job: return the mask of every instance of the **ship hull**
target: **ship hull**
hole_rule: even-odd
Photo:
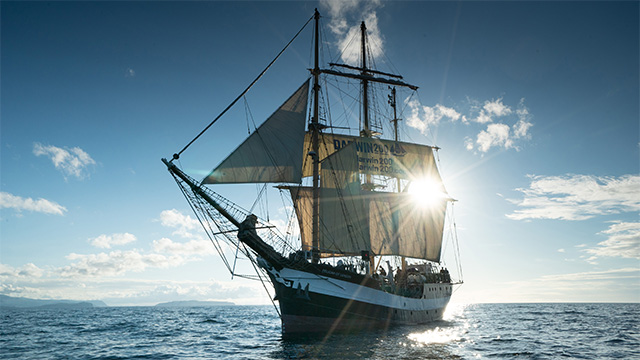
[[[386,328],[393,325],[409,325],[425,323],[441,319],[451,295],[451,283],[435,283],[425,284],[419,298],[400,296],[366,284],[357,283],[357,278],[348,278],[342,274],[333,274],[329,277],[316,269],[303,270],[286,267],[279,269],[265,266],[274,287],[281,312],[283,334],[346,332]]]

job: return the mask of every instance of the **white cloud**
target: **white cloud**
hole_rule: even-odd
[[[472,110],[478,111],[478,115],[476,117],[472,117],[472,121],[482,124],[491,123],[494,121],[494,117],[503,117],[511,114],[512,112],[511,108],[503,103],[503,98],[498,99],[489,101],[490,100],[485,101],[481,109],[477,101],[472,101]]]
[[[44,272],[44,271],[32,263],[28,263],[21,268],[19,269],[18,274],[20,276],[33,277],[38,278],[43,276]]]
[[[139,250],[121,251],[118,250],[107,253],[91,254],[86,255],[73,253],[69,254],[66,258],[75,262],[58,270],[62,277],[103,276],[114,276],[121,275],[128,272],[140,272],[148,268],[161,268],[174,267],[183,264],[186,260],[184,257],[176,255],[168,256],[153,253],[147,254],[143,254]]]
[[[33,150],[34,155],[39,156],[43,155],[49,157],[53,163],[56,169],[60,170],[64,175],[66,180],[66,176],[73,176],[79,179],[82,179],[88,175],[88,167],[96,164],[89,154],[84,151],[79,147],[75,147],[70,149],[66,148],[65,149],[49,145],[46,146],[35,142]]]
[[[166,237],[152,242],[153,252],[144,252],[136,249],[127,251],[114,251],[106,253],[80,255],[73,252],[66,257],[74,263],[57,270],[62,277],[100,276],[116,276],[131,272],[139,272],[149,268],[163,268],[179,266],[188,262],[200,260],[203,255],[213,254],[215,249],[209,241],[204,240],[198,235],[191,234],[188,230],[201,229],[199,222],[191,217],[183,214],[175,209],[161,211],[159,222],[164,226],[177,229],[173,233],[192,240],[184,243],[174,242]],[[128,232],[109,235],[104,234],[88,240],[92,245],[102,248],[109,248],[113,246],[127,244],[136,241],[136,237]]]
[[[64,206],[60,205],[55,202],[41,198],[35,200],[31,198],[23,198],[19,196],[16,196],[6,192],[0,192],[0,208],[11,208],[19,211],[26,210],[34,212],[38,212],[57,215],[63,215],[67,210]]]
[[[490,101],[486,101],[482,109],[489,115],[494,115],[498,117],[502,117],[508,115],[512,113],[512,111],[510,107],[503,104],[502,98],[498,98],[500,99]]]
[[[479,101],[468,99],[470,106],[470,111],[478,114],[475,116],[468,116],[473,123],[482,124],[488,124],[485,129],[480,131],[476,136],[474,141],[467,137],[465,140],[465,148],[471,151],[476,150],[485,153],[494,148],[514,149],[519,152],[520,148],[516,144],[516,140],[521,139],[531,139],[530,130],[533,125],[531,121],[532,116],[524,103],[524,97],[519,102],[514,113],[511,107],[503,103],[503,99],[499,98],[491,101],[487,100],[481,107]],[[494,122],[496,118],[502,118],[501,122]]]
[[[115,245],[122,245],[136,241],[136,237],[129,233],[115,233],[117,234],[107,235],[103,234],[95,238],[88,240],[92,245],[101,248],[110,248]]]
[[[519,150],[515,143],[515,139],[528,139],[531,137],[529,131],[533,125],[530,121],[531,117],[528,109],[524,104],[524,98],[520,100],[518,107],[515,112],[517,118],[517,122],[511,126],[504,123],[493,123],[493,116],[498,117],[510,116],[513,112],[510,108],[502,103],[502,97],[501,99],[490,101],[486,101],[483,107],[474,121],[481,124],[490,123],[485,130],[480,131],[477,135],[475,143],[479,151],[485,153],[494,147],[508,149],[512,148]],[[466,141],[465,145],[468,150],[472,150],[475,148],[472,142]]]
[[[465,137],[464,143],[466,151],[467,150],[472,151],[474,148],[474,143],[473,139],[469,138],[470,137]]]
[[[200,226],[198,221],[192,218],[188,215],[184,215],[179,211],[175,209],[165,210],[161,212],[160,217],[161,225],[169,227],[183,227],[187,229],[194,229]]]
[[[575,273],[552,275],[546,275],[541,277],[540,280],[546,282],[568,282],[583,281],[604,280],[627,279],[637,278],[638,273],[640,272],[640,268],[624,268],[620,269],[613,269],[602,271],[594,271]]]
[[[530,131],[533,125],[531,121],[532,116],[524,103],[524,98],[520,100],[515,111],[509,106],[504,103],[502,98],[481,102],[473,99],[467,98],[469,106],[468,113],[463,113],[456,109],[439,104],[432,107],[421,105],[417,99],[409,99],[405,100],[408,116],[406,116],[408,126],[415,128],[424,134],[431,128],[438,127],[443,120],[454,122],[458,121],[474,129],[475,136],[465,136],[464,141],[464,147],[470,151],[478,151],[482,153],[486,153],[493,148],[513,149],[520,151],[517,141],[531,138]],[[495,118],[500,118],[502,122],[495,122]],[[478,130],[478,125],[484,126]]]
[[[520,138],[527,137],[529,136],[528,132],[531,127],[533,126],[532,123],[523,120],[519,120],[513,127],[513,130],[514,138]]]
[[[418,129],[421,133],[425,133],[429,127],[438,126],[442,119],[447,119],[450,121],[456,121],[461,119],[465,120],[460,113],[459,113],[454,109],[438,104],[433,107],[426,106],[422,106],[417,99],[406,100],[406,104],[409,110],[409,114],[407,118],[407,124],[412,127]]]
[[[8,265],[0,263],[0,276],[10,276],[15,274],[15,272],[14,268]]]
[[[157,252],[161,252],[182,255],[197,255],[214,254],[215,250],[211,242],[206,240],[192,240],[185,243],[174,242],[167,238],[162,238],[159,240],[153,240],[153,249]]]
[[[530,138],[529,129],[534,125],[530,122],[531,116],[529,110],[524,104],[524,98],[522,98],[519,103],[516,112],[518,119],[518,121],[513,127],[514,136],[517,138]]]
[[[200,237],[190,232],[191,230],[202,231],[201,226],[198,220],[191,217],[191,216],[182,214],[181,212],[175,209],[161,211],[160,217],[160,221],[163,226],[177,229],[172,234],[180,236],[184,238],[194,238],[201,239]]]
[[[618,257],[640,259],[640,222],[616,222],[610,226],[607,230],[600,232],[610,237],[606,240],[601,242],[594,248],[584,249],[584,251],[591,254],[596,257]],[[590,260],[596,260],[592,258]]]
[[[442,115],[442,117],[446,117],[448,118],[452,121],[456,121],[460,119],[461,119],[461,114],[456,111],[455,109],[446,107],[442,105],[438,104],[435,107],[438,113]],[[463,117],[463,121],[467,120]]]
[[[163,226],[177,228],[182,228],[192,230],[197,228],[201,225],[197,220],[188,215],[185,215],[179,211],[175,209],[165,210],[160,213],[160,222]]]
[[[510,136],[510,129],[508,125],[504,124],[497,123],[495,124],[489,124],[486,130],[481,131],[477,136],[476,143],[478,146],[478,150],[486,153],[490,148],[495,147],[503,147],[506,149],[513,147],[513,141]]]
[[[493,120],[489,114],[488,114],[483,110],[481,110],[477,117],[472,120],[480,124],[491,123]]]
[[[4,264],[0,264],[0,279],[4,279],[12,277],[21,278],[41,278],[44,274],[44,270],[38,267],[32,263],[28,263],[19,268],[15,268],[11,266]]]
[[[18,269],[0,263],[0,294],[38,299],[104,300],[109,306],[146,305],[154,305],[160,302],[183,300],[213,300],[232,301],[238,304],[270,304],[270,299],[259,282],[237,278],[231,281],[204,280],[200,281],[192,281],[188,279],[183,279],[176,281],[165,279],[155,280],[135,278],[131,276],[114,278],[96,277],[62,277],[57,273],[48,271],[47,277],[17,276]],[[3,269],[11,269],[10,274]]]
[[[471,298],[475,301],[484,302],[621,302],[637,302],[637,280],[640,275],[640,267],[625,268],[560,274],[546,275],[530,280],[524,279],[508,282],[498,282],[491,284],[493,290],[489,295],[485,288],[478,288]]]
[[[382,6],[382,2],[378,0],[371,1],[359,0],[327,0],[320,3],[323,8],[328,10],[330,19],[329,28],[338,39],[336,46],[342,51],[342,60],[346,63],[353,65],[360,65],[359,61],[360,57],[360,24],[364,19],[367,29],[368,42],[374,46],[370,47],[370,56],[377,58],[383,53],[383,38],[378,27],[378,21],[376,10]],[[348,23],[355,24],[349,27]]]
[[[524,198],[520,200],[508,200],[521,208],[506,216],[513,220],[536,219],[583,220],[599,215],[614,214],[625,212],[640,211],[640,175],[625,175],[618,177],[600,177],[589,175],[533,176],[528,189],[516,189],[524,194]]]

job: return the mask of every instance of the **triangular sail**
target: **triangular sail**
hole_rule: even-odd
[[[277,182],[300,183],[303,157],[300,155],[303,148],[309,81],[306,81],[288,100],[259,127],[233,152],[203,180],[203,184],[230,183],[260,183]]]

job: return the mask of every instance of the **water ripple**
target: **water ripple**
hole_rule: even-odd
[[[136,307],[70,309],[0,309],[0,359],[188,359],[333,359],[338,358],[361,359],[475,359],[480,358],[497,359],[548,359],[552,358],[601,359],[640,358],[640,330],[638,324],[640,304],[477,304],[473,305],[450,305],[443,320],[422,326],[393,327],[383,331],[362,332],[357,334],[314,337],[282,337],[280,323],[273,308],[266,306],[246,306],[199,308],[174,308]]]

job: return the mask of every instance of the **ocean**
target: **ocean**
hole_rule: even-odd
[[[640,304],[559,304],[494,304],[450,305],[443,320],[426,325],[393,327],[383,331],[313,337],[283,338],[277,314],[272,306],[236,306],[177,308],[139,307],[114,307],[67,309],[1,309],[0,314],[0,359],[395,359],[616,359],[640,359]]]

